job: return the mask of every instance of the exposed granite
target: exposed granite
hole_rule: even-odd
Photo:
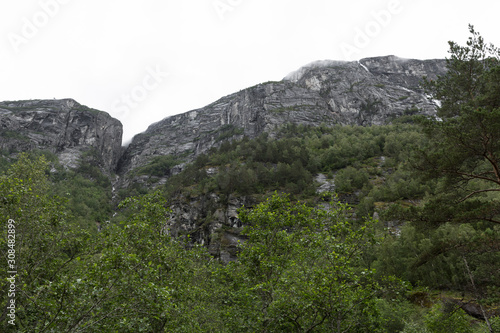
[[[5,152],[14,154],[35,149],[48,150],[57,155],[64,166],[71,167],[76,167],[79,159],[83,152],[93,148],[97,153],[101,161],[101,167],[109,173],[115,170],[122,151],[121,145],[123,129],[122,124],[107,113],[89,108],[78,103],[72,99],[62,99],[60,100],[37,100],[0,102],[0,148]]]

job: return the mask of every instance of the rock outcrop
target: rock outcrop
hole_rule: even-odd
[[[67,167],[76,167],[83,152],[93,149],[97,154],[101,163],[101,168],[108,173],[115,170],[122,151],[121,145],[123,129],[122,124],[107,113],[89,108],[78,103],[72,99],[64,99],[60,100],[36,100],[5,102],[0,102],[0,149],[4,152],[11,154],[36,149],[47,150],[57,155],[61,163]]]
[[[195,197],[187,197],[181,196],[170,203],[169,208],[172,210],[171,217],[167,222],[165,226],[169,233],[175,237],[184,237],[189,235],[189,241],[206,246],[210,254],[226,263],[230,261],[236,260],[239,246],[239,242],[246,240],[240,233],[243,226],[238,217],[238,209],[243,206],[248,207],[252,207],[257,204],[256,200],[251,196],[245,197],[238,197],[231,195],[222,202],[221,196],[214,193],[206,195],[202,195]]]

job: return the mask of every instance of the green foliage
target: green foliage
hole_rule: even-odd
[[[443,186],[437,189],[438,195],[428,201],[422,210],[419,219],[429,220],[433,223],[444,223],[451,220],[461,223],[468,223],[476,221],[489,221],[493,223],[499,223],[500,202],[497,194],[500,190],[500,100],[498,96],[500,92],[500,52],[495,47],[486,45],[481,36],[470,27],[471,36],[466,46],[459,46],[455,43],[450,43],[451,58],[447,60],[448,72],[437,80],[427,82],[426,87],[434,97],[442,101],[439,113],[443,119],[420,119],[420,123],[432,143],[420,150],[414,159],[415,168],[428,178],[443,178]],[[437,217],[426,212],[435,204],[442,205],[447,201],[446,205],[454,208],[446,214],[441,214]]]
[[[29,141],[29,137],[26,136],[21,134],[17,131],[5,130],[1,130],[0,133],[0,137],[9,139],[13,139],[23,141]]]
[[[432,191],[432,184],[424,181],[406,168],[403,164],[400,164],[396,170],[386,178],[385,182],[381,185],[376,187],[370,192],[370,196],[374,198],[374,200],[379,201],[392,202],[402,200],[421,198],[425,196],[425,194]]]
[[[472,329],[468,318],[463,310],[450,304],[440,305],[442,304],[436,304],[425,317],[426,325],[430,332],[435,333],[446,333],[450,332],[461,333],[471,333]]]
[[[244,133],[244,129],[238,128],[233,125],[223,125],[219,131],[219,133],[220,133],[216,140],[216,142],[218,142],[226,140],[238,135],[242,135]]]
[[[500,228],[477,230],[467,224],[458,225],[452,224],[445,224],[433,230],[418,228],[408,225],[401,228],[399,236],[388,236],[377,249],[377,259],[373,265],[379,273],[397,276],[416,285],[420,284],[436,289],[452,289],[467,292],[472,292],[469,278],[465,273],[463,258],[467,257],[473,273],[476,287],[486,296],[493,297],[499,293],[493,290],[498,284],[500,277],[497,271],[490,269],[488,262],[497,262],[500,258],[496,247],[500,240]]]
[[[93,232],[97,232],[97,223],[102,223],[110,219],[112,214],[113,206],[111,198],[112,188],[109,176],[105,175],[98,166],[91,154],[83,156],[77,169],[66,169],[54,162],[55,172],[51,173],[50,178],[54,184],[52,192],[67,199],[69,210],[78,224]]]
[[[336,174],[335,181],[336,189],[340,192],[352,192],[353,190],[360,189],[367,184],[369,179],[369,175],[367,171],[362,169],[358,170],[350,166],[341,170]]]
[[[403,298],[398,299],[377,299],[377,307],[383,332],[400,332],[404,330],[407,325],[407,321],[416,311],[414,306],[407,300]]]
[[[489,319],[491,327],[492,327],[493,332],[500,332],[500,316],[498,316]]]
[[[110,331],[130,332],[147,331],[162,331],[175,332],[185,325],[184,321],[190,316],[196,307],[194,301],[202,273],[198,274],[209,262],[204,251],[199,250],[185,251],[182,245],[171,238],[164,226],[167,211],[164,206],[164,198],[157,192],[138,198],[129,198],[121,204],[122,208],[131,210],[129,220],[121,226],[111,225],[100,234],[98,240],[99,257],[88,258],[90,265],[76,286],[75,306],[70,310],[65,319],[67,327],[90,330],[95,332]],[[92,315],[86,315],[91,309]]]
[[[278,190],[306,197],[315,194],[314,175],[321,171],[330,173],[334,170],[348,168],[340,172],[340,191],[349,191],[367,186],[365,195],[369,192],[369,181],[373,173],[364,163],[378,156],[387,155],[384,163],[391,167],[406,159],[407,151],[421,142],[423,137],[416,127],[409,125],[361,127],[329,127],[325,126],[315,127],[299,126],[291,124],[282,128],[276,139],[270,139],[266,133],[253,140],[245,139],[222,143],[218,149],[213,149],[209,155],[200,155],[193,164],[187,166],[182,173],[169,179],[167,190],[170,194],[182,192],[183,188],[200,193],[214,191],[227,195],[234,192],[243,195],[266,193]],[[421,194],[423,190],[410,187],[407,192],[409,197],[415,191]],[[206,174],[209,169],[211,174]]]
[[[500,210],[500,172],[500,101],[498,97],[500,90],[500,53],[495,47],[485,44],[482,38],[470,27],[471,36],[465,47],[450,42],[450,57],[447,61],[448,72],[434,81],[428,81],[425,86],[431,95],[442,102],[439,112],[440,119],[420,117],[417,122],[427,138],[420,147],[415,147],[407,162],[390,176],[385,185],[370,194],[375,198],[410,200],[415,193],[420,201],[412,204],[407,201],[392,207],[383,214],[384,218],[402,221],[411,221],[411,226],[403,228],[399,238],[390,240],[380,248],[379,267],[386,272],[400,272],[412,282],[438,289],[450,289],[472,292],[470,278],[465,274],[464,257],[471,265],[472,275],[479,294],[475,296],[484,301],[488,297],[497,297],[498,266],[486,264],[498,262]],[[390,147],[397,147],[397,140],[392,140]],[[397,253],[396,258],[390,259],[388,253]],[[487,296],[488,287],[494,292]]]
[[[415,321],[410,321],[405,323],[405,326],[401,333],[430,333],[430,332],[424,324],[419,323]]]
[[[67,285],[68,277],[77,274],[76,259],[86,248],[88,234],[73,223],[71,217],[67,214],[64,203],[61,199],[50,195],[50,184],[46,175],[48,164],[43,156],[33,160],[23,153],[5,175],[0,176],[0,222],[2,226],[2,236],[0,240],[0,249],[3,257],[7,258],[7,222],[10,218],[15,221],[15,262],[17,273],[15,278],[16,288],[16,326],[7,326],[7,320],[0,322],[2,332],[31,332],[40,330],[57,318],[62,306],[67,300],[64,293],[59,293],[55,286]],[[4,274],[1,283],[2,290],[8,290],[7,281]],[[2,305],[5,309],[7,298],[2,298]]]
[[[500,107],[500,100],[498,93],[500,88],[499,81],[499,61],[500,53],[499,49],[492,45],[486,43],[477,31],[470,24],[469,29],[471,35],[465,46],[461,46],[454,42],[449,42],[450,49],[449,50],[450,56],[447,60],[447,66],[448,72],[434,81],[427,81],[425,86],[432,93],[433,97],[441,101],[441,106],[439,112],[440,117],[452,118],[458,115],[462,115],[476,109],[485,109],[492,110]]]
[[[375,330],[378,326],[375,298],[380,287],[373,277],[373,271],[364,267],[361,263],[363,253],[373,240],[370,230],[370,222],[353,225],[348,221],[349,211],[346,205],[330,201],[330,209],[318,209],[309,207],[301,203],[293,203],[285,196],[275,195],[251,210],[240,210],[240,218],[246,226],[243,233],[249,238],[242,246],[238,262],[226,266],[227,274],[235,277],[238,287],[231,295],[229,302],[238,305],[231,309],[231,317],[243,318],[244,331],[307,331],[330,332]]]
[[[144,175],[160,177],[168,175],[172,167],[179,164],[180,162],[176,157],[169,155],[163,155],[161,156],[156,156],[145,166],[139,168],[134,171],[135,174],[140,175]]]

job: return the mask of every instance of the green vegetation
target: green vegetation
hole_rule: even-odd
[[[10,139],[14,139],[22,141],[29,141],[29,138],[23,135],[16,131],[6,130],[1,130],[0,133],[0,137]]]
[[[219,131],[219,133],[220,133],[216,140],[216,142],[224,141],[225,140],[229,139],[235,136],[244,134],[244,130],[242,128],[238,128],[233,125],[223,125]]]
[[[77,169],[67,170],[60,166],[55,155],[44,151],[3,158],[0,164],[0,251],[5,259],[15,253],[15,326],[10,325],[7,306],[12,298],[5,292],[1,299],[0,332],[452,332],[498,332],[500,328],[500,120],[500,53],[471,29],[472,36],[465,48],[451,43],[448,74],[426,84],[429,93],[443,102],[438,119],[412,116],[413,110],[391,125],[366,127],[324,125],[316,127],[286,125],[272,138],[265,134],[254,139],[228,140],[241,132],[230,125],[219,132],[220,147],[200,156],[162,186],[150,191],[138,183],[118,195],[125,199],[116,208],[112,203],[111,175],[102,174],[98,157],[93,150],[84,153]],[[195,244],[190,237],[203,230],[232,196],[252,204],[237,211],[243,228],[225,227],[244,240],[238,245],[238,260],[225,264],[210,255],[206,246]],[[203,212],[192,230],[181,230],[177,239],[168,228],[172,203],[194,198],[203,203]],[[160,156],[134,174],[163,178],[181,157]],[[317,193],[319,172],[335,184],[335,193]],[[9,291],[11,274],[4,273],[0,282],[2,290]],[[367,111],[378,108],[376,101],[365,106]],[[217,242],[218,233],[209,241]],[[96,223],[103,227],[98,233]]]
[[[370,177],[380,171],[373,164],[376,157],[385,156],[384,166],[395,167],[404,159],[408,151],[424,139],[423,134],[414,126],[403,124],[395,125],[371,127],[343,126],[334,127],[322,126],[313,128],[304,126],[289,125],[282,128],[276,139],[270,139],[266,133],[254,140],[246,138],[223,143],[218,149],[213,150],[207,155],[200,155],[193,164],[187,166],[182,173],[169,179],[166,190],[172,194],[188,188],[197,195],[205,193],[217,192],[226,195],[233,193],[244,195],[255,193],[265,194],[277,189],[305,197],[315,196],[316,187],[313,176],[319,172],[327,173],[339,173],[339,181],[345,183],[340,188],[341,192],[349,192],[367,185]],[[207,169],[217,169],[216,173],[209,176]],[[353,183],[353,177],[357,179]]]
[[[135,169],[133,173],[137,175],[146,175],[160,177],[167,175],[172,167],[179,164],[179,160],[176,158],[169,155],[163,156],[157,156],[152,159],[146,166]]]
[[[240,211],[240,217],[246,226],[243,233],[249,238],[243,245],[238,261],[225,267],[226,275],[233,275],[238,289],[233,293],[227,293],[231,303],[239,304],[233,316],[243,319],[232,331],[244,329],[244,331],[305,332],[313,330],[318,332],[367,331],[375,331],[382,325],[377,315],[376,298],[395,287],[384,287],[374,279],[374,271],[363,266],[363,253],[369,250],[374,242],[370,220],[353,224],[349,223],[349,209],[345,204],[329,201],[330,209],[315,209],[300,203],[292,203],[285,197],[275,195],[253,209]]]

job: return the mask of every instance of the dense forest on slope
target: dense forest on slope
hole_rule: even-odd
[[[484,42],[471,26],[471,38],[465,47],[450,43],[449,73],[424,85],[431,95],[442,102],[438,118],[407,115],[383,126],[322,126],[285,125],[273,135],[263,134],[254,139],[228,140],[197,158],[163,184],[158,181],[180,162],[173,156],[158,157],[133,172],[147,178],[147,183],[114,193],[113,176],[102,173],[94,150],[84,152],[76,169],[62,168],[55,155],[41,150],[18,155],[15,161],[5,154],[0,163],[0,217],[3,228],[0,246],[8,273],[1,281],[3,293],[0,326],[2,332],[500,332],[500,102],[500,52]],[[186,227],[171,228],[178,203],[204,202],[201,217]],[[222,230],[237,238],[236,260],[223,261],[208,250],[213,242],[224,248],[226,239],[212,230]],[[235,200],[243,204],[233,225],[215,225],[220,208]]]

